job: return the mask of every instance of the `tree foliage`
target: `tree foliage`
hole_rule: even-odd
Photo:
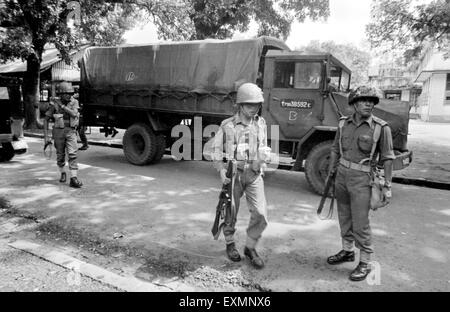
[[[165,4],[149,0],[137,0],[136,4],[146,9],[152,20],[157,26],[159,35],[164,39],[181,40],[195,40],[209,38],[225,39],[230,37],[237,31],[247,31],[253,18],[258,24],[258,35],[268,35],[286,39],[290,32],[291,23],[296,19],[301,22],[308,17],[314,20],[329,17],[329,0],[219,0],[189,0],[169,1]]]
[[[52,44],[58,49],[62,57],[66,62],[70,62],[69,53],[79,45],[86,42],[105,45],[121,43],[123,32],[132,27],[134,21],[132,12],[129,6],[125,5],[118,7],[114,4],[103,1],[79,0],[73,8],[73,2],[54,0],[4,0],[0,12],[0,61],[4,62],[21,58],[27,62],[27,71],[24,77],[24,100],[26,123],[28,127],[33,126],[36,119],[34,111],[37,104],[40,68],[44,49],[47,44]],[[79,23],[71,28],[69,23],[73,14],[78,14]]]
[[[435,44],[440,50],[447,51],[447,56],[450,56],[449,50],[450,30],[450,0],[435,0],[427,4],[415,5],[409,0],[373,0],[371,11],[371,21],[366,27],[366,33],[370,42],[373,47],[383,47],[382,51],[396,49],[402,50],[407,60],[408,60],[421,54],[425,42],[430,42]]]
[[[368,73],[371,57],[369,52],[361,50],[352,44],[339,44],[332,41],[321,42],[317,41],[312,41],[307,45],[299,48],[300,50],[306,54],[315,53],[330,53],[337,58],[352,71],[351,87],[354,88],[360,85],[366,84],[368,81]]]

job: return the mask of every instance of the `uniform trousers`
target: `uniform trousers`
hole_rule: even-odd
[[[340,164],[337,171],[335,183],[335,193],[338,209],[338,216],[341,233],[343,249],[349,251],[353,249],[354,242],[360,251],[361,262],[370,262],[370,256],[373,252],[371,226],[370,228],[369,218],[371,191],[371,178],[369,173],[364,172],[344,167]]]
[[[66,149],[67,149],[69,168],[71,170],[78,170],[77,157],[77,153],[78,149],[77,144],[77,138],[76,129],[71,127],[66,127],[63,129],[53,128],[52,132],[57,158],[57,164],[59,168],[65,167],[65,161]]]
[[[262,176],[260,172],[256,172],[249,167],[242,169],[238,169],[234,178],[234,186],[233,193],[236,215],[231,225],[225,225],[223,231],[225,238],[227,244],[234,242],[234,237],[236,220],[239,210],[241,197],[245,194],[248,208],[250,213],[250,218],[247,230],[247,239],[246,246],[254,249],[263,232],[267,226],[267,206],[264,191],[264,184]]]

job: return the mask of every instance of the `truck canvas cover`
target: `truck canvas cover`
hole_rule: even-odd
[[[155,91],[182,92],[191,92],[201,94],[215,93],[222,94],[227,94],[236,90],[242,82],[256,82],[261,56],[269,49],[276,49],[289,50],[288,46],[280,40],[264,36],[255,39],[241,40],[210,40],[131,46],[105,47],[93,47],[87,49],[81,61],[81,80],[84,88],[99,91],[118,93],[125,91],[141,91],[146,93]]]

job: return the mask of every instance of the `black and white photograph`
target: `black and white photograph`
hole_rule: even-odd
[[[169,293],[177,297],[160,297],[178,311],[252,308],[271,311],[278,303],[276,293],[319,293],[450,292],[450,0],[46,0],[0,0],[0,293],[117,293]]]

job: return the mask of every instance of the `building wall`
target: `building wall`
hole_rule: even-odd
[[[420,111],[421,119],[425,121],[436,122],[450,122],[450,102],[445,100],[446,94],[446,89],[447,73],[450,73],[450,59],[444,59],[444,53],[430,47],[424,55],[418,68],[416,81],[423,82],[423,87],[421,96],[419,98]]]
[[[450,105],[446,103],[445,99],[446,87],[446,83],[447,73],[434,73],[429,79],[424,82],[422,94],[420,97],[421,113],[421,119],[425,121],[438,122],[450,122]]]
[[[402,90],[401,93],[401,101],[405,101],[409,102],[410,100],[410,95],[411,91],[409,90]]]

